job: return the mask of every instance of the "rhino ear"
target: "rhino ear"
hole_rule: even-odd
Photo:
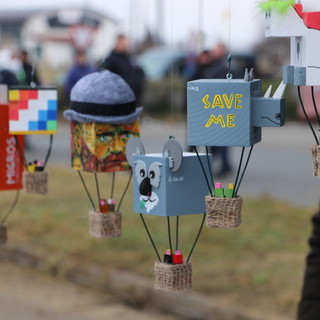
[[[126,150],[126,154],[127,160],[129,164],[131,167],[133,166],[132,155],[136,154],[137,155],[144,155],[145,153],[144,145],[143,145],[142,141],[138,138],[133,137],[135,138],[130,138],[127,143]]]
[[[180,168],[182,161],[183,154],[181,146],[178,142],[173,139],[169,139],[165,144],[163,148],[163,156],[165,157],[169,157],[169,167],[172,172],[175,172]]]

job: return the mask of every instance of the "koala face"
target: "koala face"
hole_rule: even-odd
[[[130,138],[127,144],[126,151],[127,159],[133,171],[134,183],[134,202],[135,212],[157,215],[163,215],[166,211],[166,197],[165,193],[166,187],[166,182],[164,178],[168,172],[174,173],[181,167],[183,153],[180,144],[173,139],[170,139],[164,144],[162,154],[151,157],[145,154],[144,146],[140,139],[136,138]],[[152,210],[159,204],[157,210]]]
[[[141,207],[146,208],[148,213],[159,203],[159,199],[154,189],[158,189],[159,185],[160,185],[161,169],[162,164],[158,162],[153,162],[148,168],[144,161],[138,159],[135,163],[134,171],[134,175],[139,186],[140,198],[140,203]]]

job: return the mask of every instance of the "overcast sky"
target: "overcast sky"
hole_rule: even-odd
[[[258,0],[154,0],[28,0],[12,0],[10,1],[0,0],[0,9],[11,8],[35,8],[47,6],[58,8],[67,4],[76,4],[98,9],[111,15],[119,21],[121,30],[123,32],[129,33],[131,37],[139,38],[147,26],[159,31],[163,36],[166,42],[187,41],[191,32],[197,32],[201,30],[205,33],[206,47],[213,45],[215,42],[222,41],[231,46],[231,50],[239,50],[243,51],[250,50],[251,46],[258,41],[264,38],[263,32],[264,24],[261,13],[257,7]],[[320,0],[302,0],[305,10],[313,11],[320,10]],[[157,3],[161,4],[163,8],[163,23],[161,28],[156,27],[161,25],[161,16],[157,10]]]

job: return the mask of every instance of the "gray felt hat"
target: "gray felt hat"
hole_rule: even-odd
[[[69,120],[74,120],[80,122],[96,122],[112,124],[124,124],[134,122],[139,116],[144,108],[140,107],[136,108],[136,101],[134,93],[124,80],[119,76],[107,70],[100,72],[95,72],[81,78],[72,89],[70,97],[71,101],[71,109],[64,111],[64,117]]]

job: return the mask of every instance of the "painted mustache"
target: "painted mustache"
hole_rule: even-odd
[[[118,153],[120,154],[112,154],[105,159],[105,160],[107,164],[107,168],[113,167],[114,166],[118,166],[122,164],[123,162],[127,162],[127,158],[126,157],[123,153]]]

